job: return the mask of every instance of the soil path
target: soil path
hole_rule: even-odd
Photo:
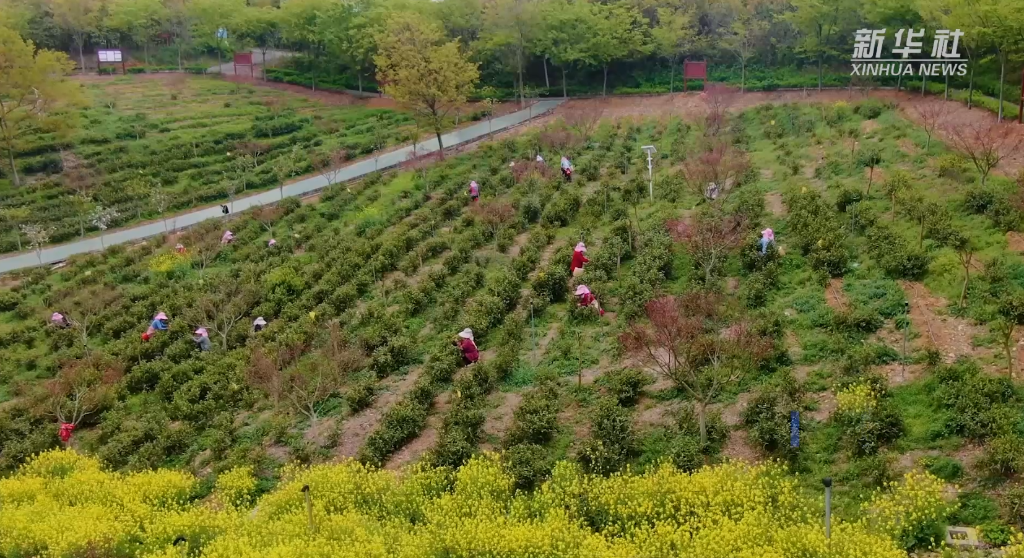
[[[951,362],[961,355],[977,357],[991,353],[989,349],[974,347],[972,340],[976,336],[983,334],[985,330],[965,319],[946,315],[940,315],[936,310],[947,307],[947,301],[930,293],[924,285],[918,282],[901,281],[900,284],[910,304],[910,319],[913,326],[921,335],[913,342],[917,348],[933,347],[941,351],[944,361]]]
[[[412,389],[421,372],[421,368],[417,367],[413,369],[403,377],[390,377],[384,383],[386,391],[378,396],[371,406],[345,420],[343,424],[338,446],[334,454],[340,458],[355,457],[371,433],[375,430],[384,414],[408,392]]]

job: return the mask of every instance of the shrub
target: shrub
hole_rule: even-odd
[[[21,295],[12,291],[6,290],[4,291],[0,291],[0,312],[5,312],[12,311],[20,305],[23,299]]]
[[[345,394],[345,399],[349,407],[350,412],[356,413],[368,407],[373,401],[377,392],[377,383],[370,379],[355,383]]]
[[[522,403],[514,412],[512,426],[507,436],[505,443],[506,448],[522,444],[544,445],[551,440],[557,431],[558,397],[552,385],[543,385],[535,391],[531,391],[524,395]]]
[[[792,377],[769,384],[760,389],[744,410],[741,418],[749,433],[750,440],[759,446],[762,451],[769,455],[792,458],[796,453],[796,449],[790,447],[790,411],[799,409],[802,395]]]
[[[855,105],[853,112],[868,120],[877,118],[885,111],[886,107],[883,102],[875,99],[870,99],[861,102]]]
[[[1016,429],[1018,397],[1012,383],[1006,378],[983,375],[975,362],[960,360],[955,363],[936,368],[934,374],[938,384],[933,397],[946,411],[942,417],[946,433],[965,437],[978,441],[984,441],[1000,435],[1010,435]]]
[[[937,170],[939,176],[957,179],[961,179],[968,169],[968,162],[962,155],[956,154],[947,154],[940,157],[938,161]]]
[[[904,427],[902,419],[896,406],[884,391],[877,386],[866,383],[857,383],[837,393],[837,411],[831,416],[833,420],[843,428],[843,435],[847,442],[853,455],[860,457],[875,455],[884,447],[892,443],[902,435]]]
[[[545,477],[550,473],[553,463],[544,447],[534,444],[519,444],[511,447],[502,454],[505,471],[514,478],[516,488],[522,490],[531,490],[538,486]]]
[[[626,369],[617,369],[606,372],[598,379],[598,383],[606,389],[609,395],[615,399],[620,406],[634,406],[644,387],[651,385],[654,381],[649,374],[641,370],[628,368]]]
[[[993,207],[997,200],[996,192],[990,188],[979,185],[974,185],[965,190],[964,195],[963,203],[967,210],[976,214],[985,214],[989,209]]]
[[[963,466],[958,460],[940,455],[938,456],[927,456],[922,460],[922,464],[927,472],[939,478],[948,482],[955,482],[961,478],[963,474]]]
[[[608,475],[621,469],[633,454],[636,444],[632,429],[632,418],[629,410],[619,406],[613,398],[601,398],[592,410],[591,431],[591,439],[586,442],[581,450],[579,459],[585,470],[595,474]]]
[[[379,426],[369,437],[359,454],[360,461],[379,467],[383,465],[385,460],[398,448],[417,435],[422,429],[426,422],[427,410],[411,401],[401,401],[386,412]]]
[[[729,435],[729,428],[724,422],[719,411],[708,411],[706,417],[707,444],[702,450],[703,454],[713,456],[720,453]],[[683,435],[700,440],[700,431],[698,417],[695,409],[691,406],[683,409],[677,422],[678,431]]]

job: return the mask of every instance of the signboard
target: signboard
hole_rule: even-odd
[[[799,447],[799,411],[791,411],[790,416],[790,445],[794,448]]]
[[[238,76],[237,66],[249,66],[251,76],[254,80],[253,56],[251,52],[236,52],[233,59],[234,65],[234,74]]]
[[[123,61],[121,49],[116,49],[97,50],[98,61],[101,63],[120,63]]]
[[[707,61],[694,61],[684,60],[683,67],[683,72],[684,92],[687,88],[687,83],[688,79],[701,79],[706,86],[707,80]]]

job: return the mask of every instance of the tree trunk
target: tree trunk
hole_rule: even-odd
[[[361,72],[357,71],[358,89],[359,93],[363,93],[362,78]]]
[[[670,93],[674,93],[674,75],[675,63],[674,61],[670,63]]]
[[[699,429],[701,449],[703,453],[704,446],[707,444],[707,435],[706,412],[706,405],[701,401],[697,406],[697,410]]]
[[[228,340],[227,333],[226,331],[221,333],[222,341],[222,347],[224,351],[227,351],[228,347]]]
[[[267,81],[266,64],[266,56],[267,48],[261,49],[261,53],[263,64],[263,68],[262,75],[263,81]]]
[[[517,58],[519,81],[520,99],[520,106],[523,107],[525,106],[525,96],[523,74],[523,63],[522,59],[523,55],[522,50],[522,45],[520,47]]]
[[[949,75],[946,75],[945,78],[944,99],[944,101],[948,101],[949,85]],[[930,141],[930,136],[929,139]]]
[[[924,221],[921,221],[920,225],[919,238],[919,248],[920,250],[923,246],[923,239],[925,227]]]
[[[604,65],[604,74],[603,87],[602,96],[606,96],[607,86],[608,69],[608,65]]]
[[[545,55],[542,59],[544,72],[545,86],[546,88],[550,88],[549,76],[548,71],[547,62],[547,58]]]
[[[745,90],[745,61],[741,61],[741,93],[746,91]]]
[[[925,94],[926,87],[927,75],[923,74],[922,74],[922,79],[921,96],[923,97]]]
[[[181,51],[182,53],[180,37],[177,43],[177,54],[178,66],[179,72],[183,70],[182,62],[182,58]]]
[[[1005,56],[1000,49],[1000,72],[999,95],[999,105],[997,121],[1002,122],[1004,113],[1003,108],[1004,89],[1005,71]]]
[[[84,37],[78,41],[80,61],[82,74],[86,72],[86,68],[84,60]]]
[[[900,72],[898,76],[896,88],[897,93],[901,90],[902,72]]]
[[[14,229],[17,247],[17,248],[19,252],[23,249],[20,236],[21,236],[20,229],[19,231],[16,226],[16,228]]]
[[[566,77],[567,71],[564,67],[562,70],[562,82],[563,94],[563,98],[568,98],[567,93],[567,88]]]
[[[16,167],[13,153],[13,149],[9,147],[8,150],[8,156],[9,162],[12,172],[13,183],[15,187],[21,186],[20,179]]]
[[[444,154],[441,134],[439,130],[435,130],[435,133],[438,141],[439,149],[439,158],[443,160],[444,158]]]
[[[145,63],[147,66],[150,64],[148,56],[148,41],[143,41],[144,53],[144,57]]]
[[[971,69],[969,81],[969,92],[968,102],[967,104],[969,110],[973,107],[973,92],[974,70],[974,66],[973,60],[971,64]]]
[[[969,280],[970,258],[967,258],[965,266],[965,276],[959,301],[959,307],[962,308],[964,307],[965,298]]]
[[[819,50],[818,61],[818,90],[821,91],[823,82],[822,74],[823,70],[823,54]]]

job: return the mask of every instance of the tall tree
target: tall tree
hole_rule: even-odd
[[[534,37],[534,48],[561,69],[563,97],[567,97],[567,75],[570,68],[578,64],[592,64],[586,45],[590,35],[593,15],[589,2],[577,2],[555,1],[543,4],[541,10],[541,26]]]
[[[467,97],[472,91],[479,77],[477,66],[467,60],[461,51],[457,41],[445,41],[437,26],[407,14],[400,14],[391,18],[384,33],[378,39],[379,53],[374,57],[378,71],[378,82],[383,84],[385,92],[411,109],[417,117],[435,132],[439,146],[440,158],[444,156],[441,134],[448,114],[457,107],[465,103]]]
[[[171,36],[177,51],[177,59],[179,71],[183,69],[182,53],[185,46],[191,42],[192,36],[192,15],[188,0],[164,0],[167,11],[167,18],[164,24],[165,29]]]
[[[741,79],[740,90],[745,92],[745,80],[747,64],[761,45],[764,37],[767,32],[767,22],[756,19],[748,7],[744,6],[730,28],[730,32],[724,37],[723,45],[735,55],[741,66]]]
[[[79,84],[66,80],[66,76],[74,69],[74,64],[65,54],[45,49],[37,51],[31,42],[22,40],[16,32],[0,27],[0,137],[11,168],[14,186],[20,185],[15,158],[18,140],[23,133],[35,129],[52,129],[67,125],[70,119],[54,117],[54,111],[77,102],[81,100]]]
[[[587,46],[592,61],[603,68],[603,82],[602,95],[607,95],[607,82],[609,66],[612,62],[631,59],[649,53],[650,47],[645,32],[646,24],[641,14],[634,8],[625,4],[594,4],[593,8],[597,16]]]
[[[160,0],[115,0],[110,6],[109,19],[105,22],[110,28],[126,35],[138,46],[142,46],[143,50],[145,63],[149,65],[148,47],[160,32],[161,26],[168,16],[168,12]]]
[[[525,100],[523,71],[527,55],[526,49],[538,27],[538,11],[536,2],[532,0],[492,0],[484,4],[483,19],[483,26],[481,30],[481,41],[486,49],[499,53],[506,53],[511,59],[513,68],[516,74],[516,80],[521,106]]]
[[[651,30],[655,54],[669,59],[670,67],[670,93],[674,91],[674,82],[675,70],[681,58],[693,48],[696,36],[693,27],[693,20],[692,13],[688,10],[673,10],[668,8],[658,7],[657,12],[657,25]]]
[[[359,1],[341,3],[332,8],[325,17],[324,25],[325,33],[325,49],[332,57],[339,60],[356,74],[359,93],[363,91],[363,77],[373,70],[373,57],[376,52],[376,38],[383,27],[383,14],[369,1],[361,0]]]
[[[855,7],[849,5],[849,0],[793,0],[794,11],[788,13],[788,19],[800,32],[802,36],[797,46],[797,50],[817,61],[818,71],[818,89],[822,89],[823,79],[823,68],[825,57],[836,54],[835,40],[840,31],[840,22],[845,10],[851,10],[856,13]]]
[[[250,6],[239,12],[233,21],[231,25],[237,38],[244,43],[255,45],[261,52],[261,61],[266,67],[266,54],[268,50],[277,46],[281,36],[281,30],[278,9],[270,7],[254,7]],[[266,76],[264,71],[264,81]]]
[[[95,33],[99,24],[99,17],[102,4],[100,0],[49,0],[49,8],[55,23],[63,30],[70,35],[78,49],[80,66],[81,71],[85,72],[84,51],[84,45],[90,34]]]

